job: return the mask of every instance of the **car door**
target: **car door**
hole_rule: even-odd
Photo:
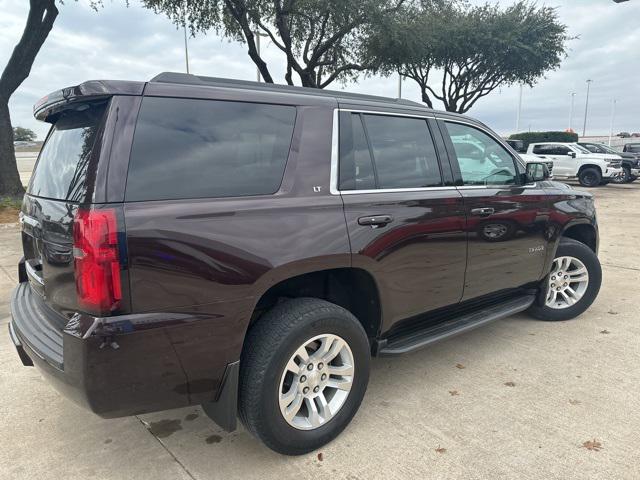
[[[441,135],[433,138],[427,118],[396,114],[343,111],[340,115],[340,154],[338,186],[342,198],[352,251],[353,267],[370,271],[377,283],[383,306],[383,330],[387,330],[395,322],[431,310],[459,302],[462,295],[466,260],[465,220],[461,193],[456,190]],[[447,170],[442,171],[441,157]]]
[[[551,158],[554,163],[554,175],[562,177],[569,177],[576,176],[577,172],[575,154],[572,157],[572,150],[564,145],[551,144],[546,146],[549,153],[543,154],[546,156]]]
[[[453,170],[459,184],[458,190],[462,194],[467,221],[468,255],[463,300],[522,286],[538,281],[541,277],[548,244],[545,233],[549,218],[549,209],[544,190],[539,184],[523,184],[523,168],[492,132],[480,126],[455,120],[446,120],[439,123],[449,149]],[[473,150],[469,148],[470,144],[476,146]]]

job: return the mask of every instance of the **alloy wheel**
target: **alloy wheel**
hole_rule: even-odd
[[[568,256],[563,256],[555,259],[552,266],[546,298],[546,306],[555,309],[561,309],[568,308],[576,304],[584,296],[589,284],[589,274],[587,269],[583,262],[574,257]]]
[[[325,424],[333,418],[344,405],[351,389],[353,382],[355,368],[353,354],[347,342],[337,335],[323,334],[311,338],[296,350],[287,363],[282,374],[278,392],[280,411],[289,425],[301,430],[312,430]]]

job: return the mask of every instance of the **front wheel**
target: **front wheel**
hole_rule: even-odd
[[[563,239],[558,247],[551,271],[549,275],[544,305],[534,303],[527,311],[533,316],[541,320],[556,321],[572,319],[583,313],[593,302],[597,296],[601,285],[602,274],[600,263],[595,253],[586,245],[571,239]]]
[[[584,169],[579,173],[578,178],[580,184],[584,187],[596,187],[600,185],[602,181],[602,177],[601,173],[598,169],[589,167]]]
[[[349,424],[359,407],[367,387],[369,375],[370,347],[365,331],[359,321],[347,310],[329,302],[313,298],[299,298],[282,302],[263,315],[249,331],[241,358],[239,397],[239,416],[246,428],[274,451],[289,455],[300,455],[316,449],[331,441]]]

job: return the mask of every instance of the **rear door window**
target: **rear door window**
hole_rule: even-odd
[[[289,152],[296,116],[296,108],[292,106],[270,105],[240,102],[148,97],[143,100],[136,128],[129,167],[125,198],[129,201],[263,195],[276,193],[280,186]]]
[[[40,154],[27,191],[31,195],[60,200],[79,202],[85,199],[87,187],[87,174],[91,155],[99,129],[100,124],[105,114],[106,103],[96,105],[85,104],[81,106],[77,106],[75,110],[63,111],[53,126]]]
[[[419,188],[438,186],[442,185],[442,178],[434,144],[426,120],[418,118],[358,113],[340,115],[340,190],[396,189]]]

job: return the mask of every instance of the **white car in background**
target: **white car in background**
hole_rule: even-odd
[[[546,164],[548,170],[551,178],[553,178],[554,162],[550,159],[549,159],[544,156],[530,154],[524,153],[519,153],[518,156],[522,159],[525,164],[532,163],[542,163]]]
[[[533,155],[553,161],[553,174],[555,179],[577,179],[583,187],[595,187],[608,183],[617,177],[623,175],[622,159],[619,155],[611,154],[595,154],[575,143],[547,142],[533,143],[528,146],[527,155]]]

